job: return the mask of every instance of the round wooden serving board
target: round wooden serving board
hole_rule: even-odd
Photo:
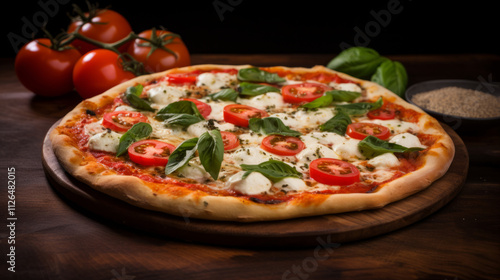
[[[407,198],[388,205],[380,209],[295,219],[280,221],[248,223],[208,221],[184,217],[179,217],[136,207],[97,191],[75,179],[63,170],[54,155],[48,133],[43,144],[42,159],[44,168],[51,185],[65,198],[79,206],[99,216],[124,225],[166,236],[187,241],[229,246],[276,247],[294,247],[315,246],[319,245],[320,239],[329,243],[342,243],[371,237],[393,231],[413,223],[427,216],[441,208],[454,198],[459,192],[466,179],[469,161],[467,150],[462,140],[451,128],[444,126],[456,145],[456,154],[449,170],[443,177],[424,190]],[[56,122],[49,132],[57,125]]]

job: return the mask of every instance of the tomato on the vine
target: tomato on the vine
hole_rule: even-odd
[[[15,63],[15,71],[18,78],[23,85],[28,89],[38,95],[50,97],[59,96],[69,92],[74,89],[73,85],[72,74],[74,65],[76,64],[81,55],[78,51],[68,46],[60,50],[52,49],[52,42],[48,39],[43,38],[34,40],[23,46],[16,56]]]
[[[127,19],[117,12],[108,9],[96,10],[91,8],[91,11],[76,18],[69,26],[67,32],[70,33],[75,31],[80,26],[80,30],[77,32],[88,38],[104,43],[113,43],[125,38],[133,31]],[[98,48],[98,46],[76,39],[71,43],[83,54]],[[128,44],[124,44],[118,49],[122,52],[126,51],[128,47]]]
[[[173,68],[188,66],[191,64],[190,55],[186,46],[178,35],[165,30],[150,29],[142,32],[137,36],[148,39],[152,42],[150,42],[140,39],[136,39],[129,47],[127,52],[138,61],[143,63],[146,71],[151,73],[164,71]]]
[[[84,98],[89,98],[101,93],[112,87],[135,77],[135,75],[131,72],[123,69],[122,62],[118,54],[112,51],[104,49],[99,49],[88,52],[77,61],[73,71],[73,81],[76,91]]]

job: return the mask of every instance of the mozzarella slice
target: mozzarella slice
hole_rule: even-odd
[[[368,161],[367,163],[372,166],[376,168],[389,168],[394,167],[399,165],[399,161],[397,157],[394,154],[390,153],[387,153],[380,155],[373,158]]]
[[[244,133],[239,135],[238,137],[241,145],[252,145],[261,146],[259,145],[263,142],[262,141],[266,136],[262,134],[253,132],[249,132],[251,133]]]
[[[223,88],[227,88],[228,87],[236,82],[236,75],[232,75],[227,73],[203,73],[199,75],[198,74],[196,86],[205,86],[209,88],[212,92],[216,92]]]
[[[391,133],[396,134],[398,134],[406,132],[418,132],[420,129],[416,123],[407,122],[399,120],[384,120],[374,119],[372,120],[363,120],[363,122],[366,122],[373,123],[388,127],[391,131]]]
[[[334,144],[333,149],[340,157],[344,160],[352,161],[360,159],[364,159],[364,157],[359,150],[358,146],[359,140],[353,139],[345,139],[344,141],[337,143]]]
[[[226,186],[239,192],[246,195],[255,195],[265,193],[269,191],[272,186],[271,181],[265,177],[265,176],[258,172],[251,172],[247,177],[243,179],[243,175],[247,172],[245,171],[241,171],[228,178],[230,179],[226,182]]]
[[[208,119],[213,119],[218,121],[222,121],[224,120],[224,116],[223,111],[224,107],[230,104],[234,104],[233,102],[229,102],[217,100],[218,101],[211,101],[207,99],[203,100],[203,101],[210,105],[212,110],[210,114],[205,118]]]
[[[285,191],[301,191],[306,189],[307,187],[306,183],[301,179],[292,177],[287,177],[273,184],[274,187],[277,187]]]
[[[161,84],[148,90],[147,94],[150,100],[154,103],[161,105],[166,105],[179,100],[181,98],[186,96],[185,90],[163,84]]]
[[[200,183],[204,183],[205,182],[210,178],[210,174],[206,172],[202,165],[198,163],[200,159],[196,158],[191,160],[185,165],[181,168],[176,171],[178,176],[187,178],[192,179]]]
[[[209,131],[210,130],[209,121],[205,120],[207,121],[201,121],[197,123],[190,125],[187,129],[188,134],[192,135],[194,137],[198,137],[205,132]],[[226,131],[234,129],[235,127],[233,124],[229,123],[220,123],[211,121],[213,122],[213,126],[220,130],[221,131]]]
[[[91,137],[90,138],[88,144],[90,149],[100,151],[108,152],[112,153],[116,153],[122,134],[120,134],[110,130],[96,134]]]
[[[331,146],[337,143],[341,143],[346,140],[346,138],[342,136],[332,132],[313,132],[308,134],[301,136],[301,140],[306,144],[306,146],[318,143],[320,144],[327,145]]]
[[[274,158],[271,154],[259,148],[255,147],[249,147],[247,148],[242,148],[237,150],[233,153],[231,155],[232,160],[239,165],[244,164],[248,164],[252,165],[259,164],[259,163],[267,161]]]
[[[410,133],[403,133],[393,136],[389,141],[389,142],[401,145],[402,146],[409,148],[416,147],[423,148],[427,148],[427,146],[421,144],[421,143],[417,136],[414,135]]]
[[[238,98],[238,103],[239,103],[256,108],[261,110],[272,109],[280,109],[285,106],[285,103],[280,93],[274,92],[269,92],[264,94],[253,97],[248,99],[244,98]]]
[[[283,123],[284,124],[292,129],[298,129],[302,127],[303,126],[298,119],[296,119],[294,115],[289,113],[273,113],[275,114],[271,114],[270,117],[275,117],[280,119]]]
[[[102,120],[100,120],[100,121],[87,124],[84,128],[85,129],[85,133],[91,136],[95,135],[99,133],[105,132],[107,130],[106,128],[102,126]]]
[[[330,85],[336,89],[338,90],[347,91],[357,92],[361,93],[362,91],[362,89],[357,85],[353,83],[343,83],[339,84],[333,83],[333,86],[331,83]]]
[[[335,116],[331,108],[319,108],[316,110],[300,110],[294,115],[297,120],[301,125],[301,128],[315,128],[324,123],[330,119]]]
[[[299,164],[303,164],[305,163],[309,164],[312,161],[319,158],[329,158],[340,159],[340,157],[334,151],[327,147],[323,145],[319,144],[315,144],[309,145],[303,150],[296,155],[297,161],[298,159]]]

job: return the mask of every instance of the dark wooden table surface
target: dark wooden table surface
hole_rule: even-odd
[[[433,214],[411,225],[384,235],[324,248],[316,246],[308,248],[234,248],[192,243],[171,239],[113,223],[76,206],[59,195],[49,184],[42,168],[41,157],[42,143],[48,128],[81,100],[75,93],[55,99],[39,98],[28,91],[16,80],[12,59],[1,59],[0,64],[0,170],[1,175],[0,240],[0,279],[249,279],[479,279],[500,279],[500,126],[460,135],[467,147],[470,159],[469,171],[465,185],[455,199]],[[390,56],[406,65],[411,84],[432,79],[459,79],[500,81],[500,56],[488,55],[427,55],[423,56]],[[325,65],[333,55],[326,54],[304,55],[193,55],[193,64],[208,63],[301,66],[308,67],[319,64]],[[10,223],[7,204],[9,171],[14,168],[15,181],[15,228],[9,228]],[[15,253],[15,273],[7,269],[12,266],[8,262]]]

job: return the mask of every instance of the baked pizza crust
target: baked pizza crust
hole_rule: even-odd
[[[374,83],[366,81],[320,66],[305,68],[272,67],[266,69],[277,70],[291,70],[295,72],[307,72],[326,71],[357,82],[365,88],[370,96],[381,96],[392,102],[414,110],[423,114],[419,121],[418,126],[441,136],[425,155],[422,167],[397,179],[384,184],[372,193],[360,193],[321,195],[306,193],[286,202],[278,204],[268,204],[256,203],[240,197],[206,195],[201,191],[190,191],[175,185],[167,186],[172,190],[164,193],[154,193],[151,184],[133,176],[118,175],[102,166],[94,160],[87,159],[70,137],[60,132],[59,127],[64,127],[66,123],[89,109],[94,109],[106,104],[128,88],[139,83],[145,83],[170,73],[231,68],[238,69],[252,67],[251,65],[218,65],[207,64],[181,68],[139,77],[118,85],[99,95],[82,102],[78,105],[62,119],[60,125],[51,132],[50,137],[55,154],[63,168],[71,175],[99,191],[138,207],[184,217],[213,220],[246,222],[278,220],[379,208],[391,203],[405,198],[424,189],[446,173],[454,157],[454,143],[437,121],[419,108],[408,103],[392,92]]]

